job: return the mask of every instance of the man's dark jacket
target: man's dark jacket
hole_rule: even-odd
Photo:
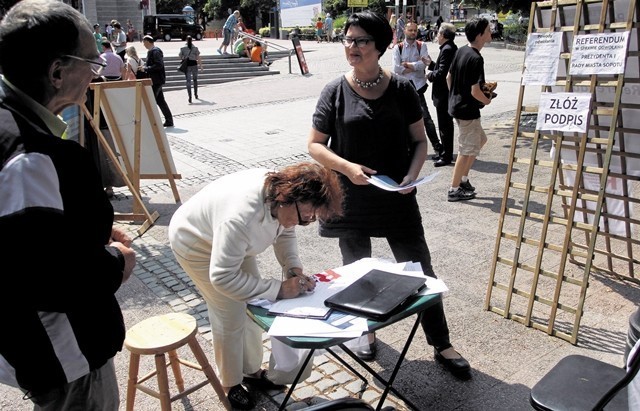
[[[102,366],[122,348],[125,332],[123,317],[115,295],[122,282],[124,263],[123,255],[115,248],[108,246],[114,217],[113,209],[104,192],[98,172],[88,151],[75,142],[60,139],[50,133],[44,122],[19,101],[12,90],[0,80],[0,255],[2,261],[0,297],[0,311],[4,312],[0,348],[0,381],[38,394],[75,380]]]

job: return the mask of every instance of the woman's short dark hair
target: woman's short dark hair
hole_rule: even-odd
[[[486,29],[489,25],[489,21],[484,18],[474,18],[465,25],[465,33],[466,37],[469,42],[474,42],[477,36],[483,34]]]
[[[265,181],[266,201],[278,204],[292,204],[296,202],[312,204],[318,218],[325,220],[342,215],[343,190],[338,177],[335,172],[317,163],[305,162],[285,167],[279,171],[268,173]]]
[[[376,13],[368,10],[352,14],[348,19],[344,27],[345,35],[351,26],[361,27],[366,32],[374,38],[376,48],[379,52],[379,59],[385,52],[393,39],[393,32],[389,23],[386,18]]]

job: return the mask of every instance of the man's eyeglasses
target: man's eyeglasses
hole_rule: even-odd
[[[362,37],[356,38],[344,37],[342,40],[343,45],[346,47],[351,47],[355,42],[356,47],[361,48],[361,47],[365,47],[368,43],[374,40],[373,38],[369,37]]]
[[[98,60],[93,60],[72,55],[63,55],[64,58],[69,58],[85,62],[90,64],[92,72],[96,75],[100,75],[102,71],[107,65],[106,60],[102,57],[98,57]]]
[[[306,226],[316,221],[316,216],[314,212],[314,215],[308,220],[302,220],[297,201],[294,202],[297,214],[298,221],[298,225],[302,226]]]

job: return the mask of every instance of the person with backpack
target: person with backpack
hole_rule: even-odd
[[[426,133],[435,153],[432,158],[436,161],[440,158],[443,152],[443,148],[438,136],[434,123],[430,115],[424,95],[428,86],[425,76],[425,69],[431,61],[427,48],[427,44],[417,40],[418,29],[417,24],[413,22],[406,23],[404,34],[404,40],[397,43],[393,51],[392,58],[392,70],[399,76],[407,78],[414,86],[418,92]]]

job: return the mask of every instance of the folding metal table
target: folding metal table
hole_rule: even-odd
[[[420,316],[425,309],[441,300],[441,294],[421,296],[415,297],[400,311],[387,320],[382,322],[368,320],[368,327],[371,332],[384,328],[416,314],[416,319],[390,376],[388,380],[384,379],[367,364],[355,355],[344,343],[352,338],[331,338],[309,337],[272,337],[293,348],[310,350],[284,399],[278,411],[283,411],[309,361],[313,358],[314,351],[318,349],[324,349],[334,357],[345,367],[356,375],[368,385],[368,380],[341,357],[333,348],[337,346],[369,373],[383,384],[385,388],[377,406],[376,410],[380,410],[389,391],[393,392],[397,397],[401,399],[412,409],[419,411],[419,408],[405,397],[392,386],[398,372],[420,323]],[[248,306],[247,313],[258,326],[267,332],[273,323],[275,316],[268,315],[266,309],[254,306]]]

